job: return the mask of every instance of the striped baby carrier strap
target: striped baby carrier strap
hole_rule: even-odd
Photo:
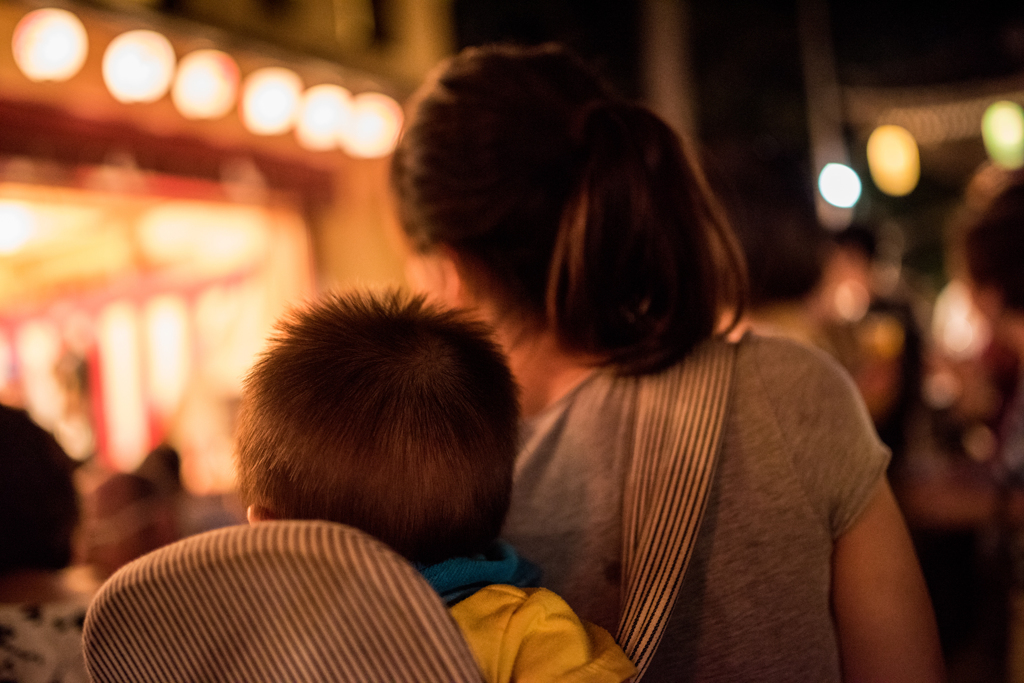
[[[675,604],[708,501],[721,442],[735,361],[736,345],[716,338],[700,344],[680,363],[658,374],[639,378],[637,420],[632,457],[624,494],[623,565],[623,605],[616,639],[637,666],[639,681],[651,662]]]
[[[434,681],[480,683],[483,679],[468,646],[439,596],[410,563],[379,541],[354,528],[323,521],[288,520],[229,527],[192,536],[152,552],[120,569],[103,585],[88,610],[83,633],[83,650],[93,683],[156,682],[195,683],[237,683],[243,681],[267,683],[320,682],[386,683]]]

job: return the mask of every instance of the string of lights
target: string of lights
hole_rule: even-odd
[[[156,102],[169,94],[176,109],[184,117],[191,120],[211,120],[227,116],[236,106],[243,125],[253,135],[270,136],[293,132],[302,147],[317,151],[340,149],[356,158],[377,158],[391,153],[404,120],[401,107],[390,96],[376,92],[352,93],[344,87],[332,84],[319,84],[306,88],[300,76],[291,69],[275,66],[258,69],[241,79],[240,69],[231,55],[216,49],[198,49],[178,58],[169,39],[155,30],[128,30],[110,41],[103,54],[103,82],[116,101],[127,104]],[[57,8],[44,8],[28,12],[16,26],[11,45],[19,71],[33,82],[62,82],[74,78],[83,67],[89,50],[89,36],[83,23],[73,12]]]

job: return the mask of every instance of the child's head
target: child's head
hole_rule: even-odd
[[[285,519],[322,519],[351,525],[382,539],[410,560],[427,564],[478,552],[498,535],[508,507],[518,431],[518,410],[515,384],[502,356],[483,327],[456,312],[439,310],[418,299],[391,292],[385,294],[353,293],[330,296],[281,320],[269,346],[246,378],[237,434],[237,456],[240,494],[263,517]]]

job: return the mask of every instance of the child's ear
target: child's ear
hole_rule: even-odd
[[[276,518],[270,511],[263,507],[254,504],[247,507],[247,519],[250,526],[255,526],[258,522],[272,520]]]

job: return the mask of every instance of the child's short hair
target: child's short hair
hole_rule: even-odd
[[[245,382],[237,435],[239,490],[244,502],[262,507],[276,518],[323,519],[355,526],[385,541],[408,559],[425,564],[477,553],[498,536],[509,504],[512,472],[518,441],[518,403],[515,383],[500,351],[490,339],[487,328],[457,312],[442,310],[393,290],[382,294],[354,293],[331,295],[284,318]]]

